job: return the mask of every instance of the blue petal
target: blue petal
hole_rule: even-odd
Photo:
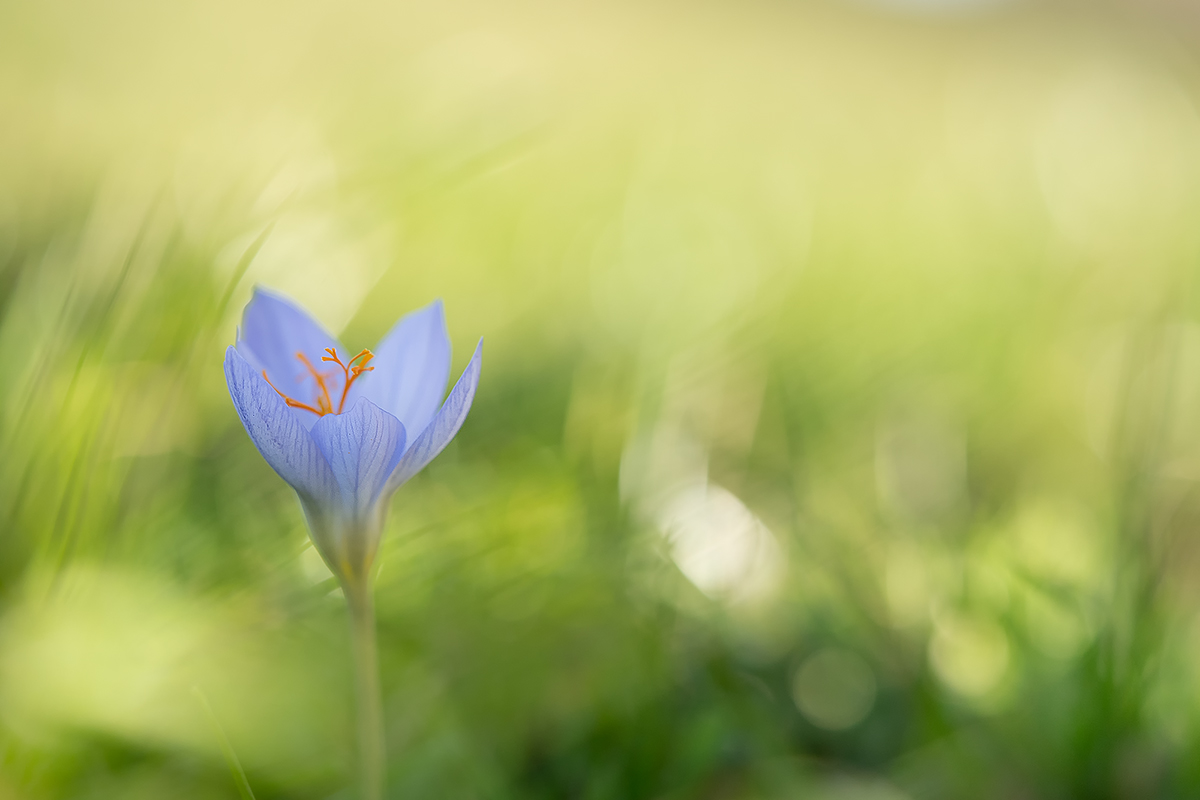
[[[450,442],[464,423],[471,406],[479,380],[481,369],[482,339],[480,339],[472,358],[439,411],[432,421],[403,455],[389,479],[386,492],[393,492],[433,460]]]
[[[327,347],[340,347],[336,339],[294,302],[272,291],[256,287],[251,301],[245,309],[236,348],[256,370],[264,371],[278,390],[302,402],[313,404],[318,391],[314,381],[296,353],[302,353],[319,369],[325,366],[321,361]],[[306,427],[310,430],[318,418],[316,414],[299,409],[291,409],[290,413]],[[343,377],[335,374],[328,384],[335,406],[342,388]]]
[[[451,351],[441,299],[403,317],[381,341],[371,363],[376,369],[361,379],[361,394],[399,419],[410,434],[415,436],[426,428],[441,403],[449,375]]]
[[[326,506],[335,499],[338,487],[333,471],[315,442],[282,399],[234,347],[228,347],[224,365],[228,387],[237,412],[251,439],[268,464],[301,496],[302,501],[317,506]]]
[[[397,419],[365,398],[360,398],[349,411],[339,415],[322,416],[312,428],[311,435],[330,466],[338,487],[340,513],[346,518],[358,521],[370,521],[376,510],[375,505],[403,451],[406,436],[404,427]]]

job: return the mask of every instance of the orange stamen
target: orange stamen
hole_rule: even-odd
[[[334,410],[327,382],[329,375],[318,371],[308,358],[300,351],[295,355],[302,362],[316,383],[318,392],[314,405],[298,401],[284,394],[270,381],[264,369],[262,374],[267,383],[284,399],[287,406],[312,412],[320,416],[328,414],[342,414],[350,387],[358,377],[365,372],[373,371],[374,367],[365,366],[374,356],[369,350],[365,349],[344,364],[340,359],[334,348],[327,348],[326,352],[331,355],[322,357],[322,361],[336,363],[343,370],[345,381],[336,412]]]
[[[356,379],[364,372],[373,371],[374,368],[365,366],[374,356],[369,350],[364,349],[357,355],[344,364],[338,357],[334,348],[325,348],[330,355],[322,357],[322,361],[335,363],[344,370],[345,382],[336,414],[342,413],[349,389]],[[360,358],[364,360],[358,365],[354,365]]]
[[[284,399],[287,406],[310,411],[323,417],[324,412],[307,404],[295,400],[284,394],[276,388],[267,375],[266,370],[262,370],[262,375],[269,385]]]
[[[316,401],[318,408],[323,410],[322,415],[332,413],[332,405],[327,385],[324,380],[326,376],[316,370],[316,369],[307,357],[301,352],[297,352],[296,357],[302,362],[314,379],[320,392]]]

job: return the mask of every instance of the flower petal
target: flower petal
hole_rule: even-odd
[[[403,451],[406,436],[404,427],[396,418],[365,398],[360,398],[349,411],[339,415],[332,414],[321,417],[312,428],[311,436],[329,464],[338,488],[340,513],[347,518],[362,521],[370,519],[376,503]]]
[[[400,420],[411,436],[419,435],[430,422],[443,398],[450,370],[451,347],[446,328],[443,305],[440,299],[403,317],[380,342],[371,363],[376,368],[362,379],[362,395]]]
[[[329,464],[313,439],[280,397],[234,347],[228,347],[224,367],[229,390],[238,415],[259,452],[273,469],[308,503],[320,506],[329,504],[336,496],[338,485]]]
[[[434,418],[403,455],[390,478],[385,491],[390,494],[421,470],[443,450],[458,432],[465,420],[470,409],[480,376],[481,368],[482,338],[481,338],[471,360]]]
[[[246,307],[238,334],[237,350],[257,370],[264,371],[278,390],[302,402],[311,403],[316,398],[317,388],[307,368],[296,354],[303,353],[318,370],[325,366],[321,361],[327,347],[341,347],[336,339],[294,302],[272,291],[256,287],[251,301]],[[319,416],[300,409],[294,409],[290,412],[309,430]],[[342,389],[343,377],[335,371],[328,385],[335,404]]]

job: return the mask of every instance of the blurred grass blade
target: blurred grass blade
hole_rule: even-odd
[[[216,315],[218,319],[224,314],[236,288],[240,283],[246,272],[258,253],[269,237],[275,226],[274,220],[265,226],[263,230],[246,249],[239,261],[219,301]]]
[[[192,691],[203,708],[212,726],[235,783],[243,800],[254,800],[254,795],[246,777],[244,770],[206,696],[198,686],[193,686]]]

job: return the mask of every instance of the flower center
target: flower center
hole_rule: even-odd
[[[287,406],[312,412],[319,416],[342,413],[351,385],[365,372],[373,371],[374,367],[365,366],[374,356],[369,350],[365,349],[346,363],[341,361],[334,348],[326,348],[325,352],[330,355],[321,357],[322,362],[334,362],[343,372],[344,382],[339,401],[335,411],[330,394],[328,380],[336,375],[335,371],[321,373],[302,352],[297,352],[296,356],[306,368],[316,383],[317,392],[313,405],[298,401],[281,392],[269,379],[265,369],[262,374],[267,383],[284,399]]]

